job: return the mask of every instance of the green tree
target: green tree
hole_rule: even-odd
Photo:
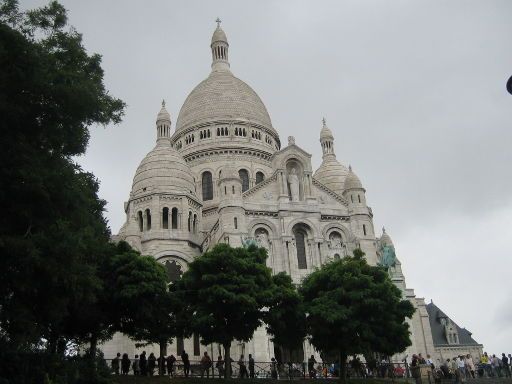
[[[272,337],[272,341],[279,346],[292,350],[300,348],[306,335],[306,318],[301,297],[292,281],[291,277],[284,272],[280,272],[272,277],[273,283],[273,290],[271,296],[272,300],[264,319],[267,331]]]
[[[103,216],[105,202],[98,198],[98,183],[93,175],[82,171],[71,158],[84,153],[89,139],[89,127],[93,124],[118,123],[123,113],[124,103],[110,96],[104,86],[100,55],[88,55],[82,44],[81,34],[68,27],[65,9],[53,0],[48,6],[28,12],[19,12],[17,0],[5,0],[0,3],[0,120],[0,140],[4,145],[0,154],[2,187],[0,191],[0,282],[0,340],[18,350],[35,348],[43,337],[52,352],[64,349],[63,336],[69,327],[70,311],[79,304],[86,305],[96,300],[95,293],[101,285],[96,262],[99,256],[104,253],[110,234]]]
[[[401,292],[391,281],[387,272],[382,267],[370,266],[364,258],[364,253],[357,248],[353,256],[329,263],[306,277],[299,290],[304,299],[304,305],[307,315],[307,330],[313,345],[325,354],[338,352],[340,364],[340,377],[344,380],[346,376],[346,360],[348,355],[372,351],[385,353],[389,355],[403,351],[411,344],[409,337],[410,333],[405,318],[411,318],[415,310],[409,301],[401,299]]]
[[[255,330],[261,325],[264,314],[263,309],[270,304],[272,292],[272,285],[271,270],[264,264],[267,257],[265,249],[253,246],[246,248],[233,248],[225,244],[218,244],[210,251],[199,257],[189,264],[189,268],[177,283],[177,290],[184,294],[183,304],[188,312],[193,314],[188,332],[197,332],[200,336],[203,344],[218,343],[225,348],[226,378],[230,378],[230,347],[233,340],[249,341],[252,337]]]

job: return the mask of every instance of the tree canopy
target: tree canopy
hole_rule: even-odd
[[[89,55],[82,44],[81,35],[68,27],[65,9],[55,1],[42,8],[25,12],[19,12],[17,1],[4,0],[0,5],[0,140],[4,145],[0,154],[0,178],[3,182],[0,191],[0,254],[0,324],[2,339],[19,347],[33,345],[42,337],[53,342],[62,330],[71,302],[85,302],[91,298],[90,294],[98,284],[93,261],[108,241],[110,234],[103,216],[105,202],[98,197],[98,182],[92,174],[82,171],[71,158],[85,152],[89,136],[89,127],[96,123],[104,124],[120,122],[124,107],[123,102],[110,96],[104,86],[100,55]]]
[[[345,377],[346,368],[344,363],[348,355],[363,353],[370,351],[383,353],[389,355],[403,351],[410,344],[409,327],[405,319],[413,316],[414,309],[410,301],[401,299],[401,292],[391,281],[388,274],[382,267],[370,266],[364,258],[364,253],[359,249],[354,251],[354,256],[329,263],[305,278],[299,290],[304,300],[304,307],[307,314],[307,330],[313,345],[325,354],[336,352],[339,356],[341,365],[341,378]]]
[[[218,244],[210,251],[197,258],[189,264],[189,268],[177,283],[177,289],[184,292],[184,303],[189,313],[193,313],[189,331],[197,332],[200,336],[203,344],[218,343],[224,346],[226,362],[230,360],[230,345],[233,340],[249,341],[252,337],[254,332],[262,323],[264,316],[263,309],[269,305],[272,293],[272,282],[271,271],[265,264],[267,250],[253,246],[246,248],[233,248],[225,244]],[[230,364],[226,364],[226,377],[230,375],[229,370]]]

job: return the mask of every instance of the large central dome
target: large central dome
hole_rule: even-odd
[[[213,70],[207,78],[196,86],[186,99],[181,109],[177,120],[176,127],[176,132],[198,124],[214,121],[231,120],[240,120],[254,123],[272,129],[271,120],[266,108],[260,98],[252,88],[244,82],[233,75],[229,69],[222,70]]]

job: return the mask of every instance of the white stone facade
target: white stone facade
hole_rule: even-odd
[[[171,118],[164,105],[157,118],[157,144],[137,169],[129,199],[125,204],[126,222],[115,239],[124,239],[143,254],[151,255],[163,263],[170,262],[184,272],[189,262],[219,242],[239,247],[246,238],[254,239],[268,250],[268,265],[274,273],[285,271],[298,283],[316,268],[331,260],[344,257],[359,247],[365,252],[369,263],[375,265],[380,261],[380,245],[392,243],[388,235],[377,238],[373,224],[373,213],[366,201],[365,190],[354,172],[337,161],[334,149],[334,136],[324,121],[320,133],[320,143],[323,153],[323,163],[314,173],[311,163],[311,156],[297,145],[293,137],[289,137],[287,146],[283,145],[262,101],[250,87],[231,73],[228,58],[229,45],[225,34],[218,25],[212,38],[212,72],[189,95],[181,109],[174,133],[171,128]],[[423,299],[416,298],[412,290],[407,288],[398,262],[390,271],[394,282],[417,309],[411,321],[412,345],[405,354],[434,352],[428,317]],[[233,345],[233,355],[252,353],[257,361],[270,361],[275,349],[262,327],[250,343]],[[107,358],[126,351],[131,357],[136,351],[135,346],[120,334],[102,347]],[[193,340],[186,340],[184,346],[192,358],[201,358],[194,352]],[[200,347],[200,351],[207,350],[217,356],[218,346]],[[314,353],[313,348],[305,341],[304,357]],[[169,347],[169,353],[178,353],[176,344]]]

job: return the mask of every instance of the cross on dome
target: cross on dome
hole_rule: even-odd
[[[326,120],[324,116],[322,120],[323,127],[326,127]]]
[[[217,23],[217,27],[220,28],[220,25],[222,21],[218,16],[217,19],[214,21]]]
[[[162,107],[165,107],[165,101],[163,98],[162,103]]]

